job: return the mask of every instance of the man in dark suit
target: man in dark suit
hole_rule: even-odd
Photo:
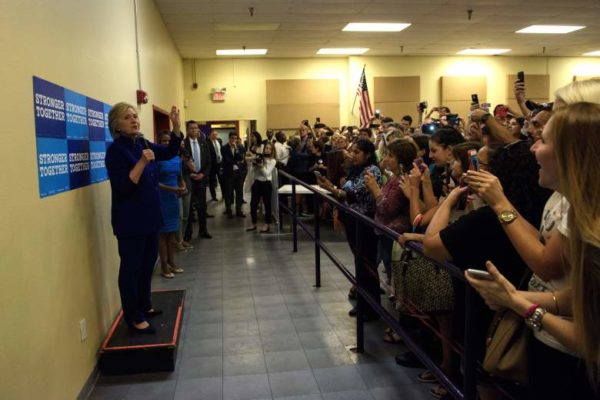
[[[236,216],[241,217],[245,217],[242,211],[243,199],[243,182],[245,175],[245,163],[244,159],[245,151],[242,145],[237,144],[238,136],[236,132],[230,132],[228,143],[222,146],[221,150],[222,158],[222,168],[223,172],[222,181],[224,189],[225,205],[225,212],[231,220],[233,217],[231,207],[234,202],[234,192],[235,194],[235,200]]]
[[[206,191],[208,184],[211,167],[211,160],[208,145],[203,135],[200,130],[197,122],[193,121],[187,121],[186,126],[187,137],[184,141],[185,150],[192,156],[193,169],[191,163],[183,171],[189,175],[191,185],[191,196],[189,216],[184,235],[184,241],[190,241],[193,232],[192,223],[193,210],[196,210],[198,214],[199,237],[209,239],[213,237],[208,233],[206,220],[207,214]]]
[[[222,197],[224,197],[222,178],[220,176],[220,172],[222,160],[221,148],[222,146],[222,140],[218,137],[218,133],[216,130],[212,130],[209,137],[208,143],[208,147],[210,152],[211,162],[211,169],[209,177],[209,187],[211,195],[211,199],[214,201],[218,201],[216,191],[217,182],[221,185],[221,189]]]

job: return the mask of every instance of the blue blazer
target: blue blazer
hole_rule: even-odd
[[[144,235],[159,231],[163,221],[160,206],[158,171],[157,161],[169,160],[178,154],[181,142],[181,138],[171,132],[171,140],[169,146],[158,145],[141,138],[133,139],[123,135],[119,137],[108,147],[105,160],[112,191],[112,207],[111,212],[113,231],[117,238]],[[141,157],[142,151],[146,148],[152,149],[155,154],[156,162],[151,162],[146,166],[137,185],[129,179],[129,173]]]

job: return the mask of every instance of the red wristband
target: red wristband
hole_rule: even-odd
[[[527,310],[525,314],[524,313],[524,318],[529,318],[534,313],[536,309],[540,307],[540,305],[538,304],[532,304]]]

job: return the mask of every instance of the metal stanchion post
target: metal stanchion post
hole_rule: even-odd
[[[292,207],[292,211],[291,215],[292,221],[292,226],[293,246],[293,252],[298,252],[297,233],[297,220],[296,209],[297,211],[296,202],[296,182],[292,178],[291,182],[292,186],[292,201],[291,199]]]
[[[463,396],[464,400],[475,400],[477,392],[476,389],[476,366],[475,355],[473,349],[474,338],[473,337],[471,328],[473,319],[472,305],[474,290],[467,284],[465,284],[465,313],[464,348],[464,355]]]
[[[356,313],[357,327],[356,325],[357,337],[356,353],[364,353],[364,320],[363,322],[365,308],[366,304],[364,299],[360,293],[359,288],[364,289],[365,273],[365,266],[363,262],[363,250],[361,228],[361,222],[356,219],[355,226],[355,257],[356,285],[357,289],[356,292],[357,296]]]
[[[320,251],[320,223],[319,219],[320,209],[320,197],[316,192],[313,195],[314,221],[314,234],[315,238],[314,242],[315,248],[315,281],[316,279],[315,287],[321,287],[321,274]]]

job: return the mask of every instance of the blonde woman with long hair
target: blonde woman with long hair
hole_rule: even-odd
[[[536,340],[529,340],[529,356],[530,378],[539,374],[539,368],[547,372],[546,379],[531,379],[531,392],[528,398],[551,399],[593,399],[600,396],[600,200],[600,105],[589,103],[577,103],[559,109],[551,119],[542,133],[542,140],[534,145],[533,150],[540,165],[540,182],[556,190],[566,197],[570,205],[567,217],[562,218],[560,230],[568,233],[568,242],[564,267],[570,269],[567,273],[570,277],[569,285],[558,292],[542,292],[518,291],[489,261],[487,267],[493,281],[479,280],[466,273],[467,280],[477,290],[492,309],[509,308],[525,318],[526,324],[535,332],[545,331],[578,357],[558,352]]]

